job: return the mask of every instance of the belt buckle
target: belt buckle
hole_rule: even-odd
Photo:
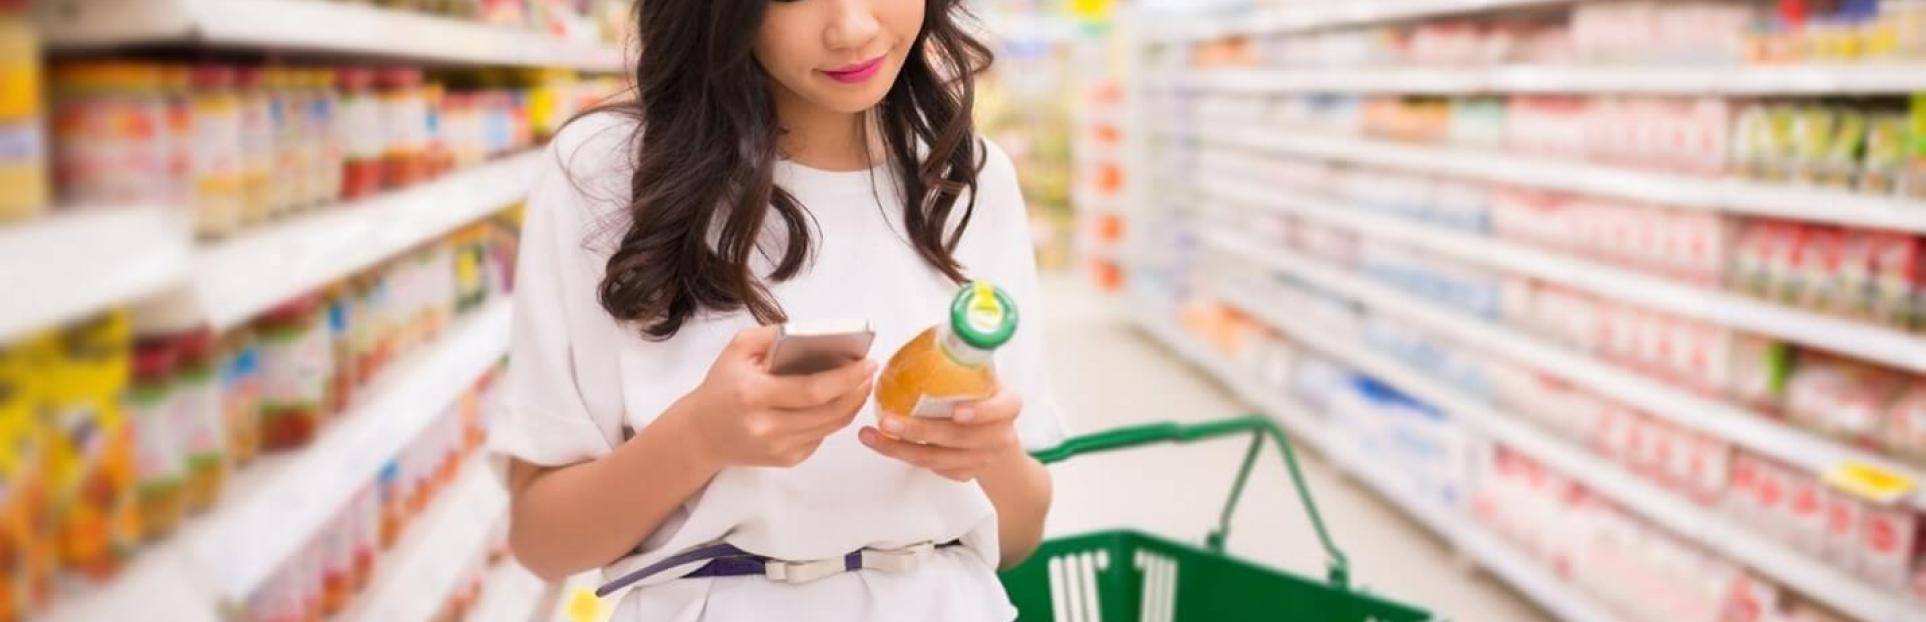
[[[810,582],[845,571],[845,560],[837,558],[802,562],[772,560],[765,562],[765,577],[774,581],[798,584]]]
[[[894,573],[907,572],[913,570],[923,561],[934,554],[935,546],[932,542],[925,542],[910,546],[889,550],[864,549],[861,553],[861,567]]]

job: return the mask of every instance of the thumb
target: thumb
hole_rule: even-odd
[[[730,352],[741,356],[754,357],[766,355],[778,335],[779,329],[775,326],[757,326],[738,331],[726,349]]]

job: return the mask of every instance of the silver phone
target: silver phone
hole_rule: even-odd
[[[781,326],[776,340],[769,353],[768,362],[770,372],[779,375],[805,375],[838,368],[866,357],[875,336],[872,326],[866,320],[838,320],[834,321],[789,322]]]

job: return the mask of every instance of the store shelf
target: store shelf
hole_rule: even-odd
[[[1534,188],[1634,200],[1684,208],[1729,212],[1751,216],[1793,219],[1852,226],[1926,233],[1926,201],[1894,199],[1820,188],[1636,170],[1532,156],[1402,143],[1376,139],[1320,135],[1309,132],[1246,127],[1213,126],[1200,128],[1195,137],[1208,142],[1301,157],[1340,161],[1360,165],[1462,177]]]
[[[1239,397],[1283,423],[1297,443],[1309,446],[1462,553],[1475,561],[1557,618],[1571,622],[1610,622],[1618,620],[1610,611],[1556,577],[1552,570],[1518,550],[1459,511],[1410,495],[1387,478],[1380,466],[1349,452],[1327,437],[1322,424],[1316,421],[1306,409],[1257,386],[1194,339],[1184,336],[1155,318],[1138,317],[1137,322],[1141,329],[1233,390]]]
[[[1396,93],[1446,95],[1491,93],[1508,94],[1548,93],[1767,96],[1869,94],[1904,94],[1926,89],[1926,63],[1855,63],[1830,65],[1670,65],[1596,66],[1512,65],[1481,68],[1392,66],[1317,68],[1246,68],[1187,71],[1179,75],[1152,76],[1149,83],[1166,88],[1227,93],[1260,94],[1307,93]]]
[[[495,527],[506,517],[509,496],[490,470],[485,457],[477,456],[466,460],[457,481],[432,502],[429,510],[415,519],[395,547],[382,558],[370,589],[339,619],[375,622],[430,622],[461,586],[477,563],[481,562]]]
[[[1617,465],[1532,426],[1523,417],[1499,411],[1354,340],[1337,335],[1302,316],[1286,313],[1251,292],[1222,291],[1227,301],[1289,336],[1291,340],[1441,409],[1503,445],[1524,453],[1686,540],[1695,543],[1867,622],[1917,622],[1926,618],[1907,598],[1894,596],[1739,525],[1713,510],[1699,506],[1650,482],[1631,475]]]
[[[1224,200],[1275,211],[1359,233],[1371,238],[1393,241],[1503,272],[1523,275],[1647,308],[1739,329],[1916,372],[1926,373],[1926,338],[1874,324],[1788,307],[1710,288],[1694,286],[1598,262],[1584,260],[1491,237],[1466,233],[1323,201],[1291,190],[1209,175],[1197,184],[1205,193]]]
[[[1341,2],[1301,1],[1256,11],[1242,11],[1200,19],[1176,20],[1153,33],[1153,37],[1168,40],[1203,39],[1239,35],[1279,34],[1327,28],[1494,10],[1523,9],[1541,6],[1570,4],[1579,0],[1350,0]]]
[[[480,598],[465,622],[539,622],[538,611],[551,603],[554,595],[549,586],[535,575],[510,559],[499,562],[488,574],[484,581]]]
[[[620,72],[625,64],[622,48],[593,42],[572,42],[529,30],[348,3],[313,0],[42,0],[35,9],[48,46],[57,51],[107,49],[136,44],[193,43],[226,48],[245,48],[390,58],[439,63],[560,67],[599,72]]]
[[[195,261],[193,280],[211,324],[219,331],[234,327],[294,297],[311,292],[494,213],[526,196],[545,151],[537,150],[462,171],[422,185],[339,206],[252,231],[205,249]]]
[[[0,228],[0,292],[8,293],[0,298],[0,342],[57,325],[179,283],[187,274],[191,248],[187,222],[181,214],[162,208],[133,208],[81,210]]]
[[[242,603],[282,562],[292,557],[358,492],[373,481],[382,466],[420,433],[507,352],[511,310],[507,300],[498,300],[457,323],[437,341],[398,362],[363,395],[359,404],[325,429],[312,446],[296,451],[264,456],[232,476],[212,515],[190,519],[184,530],[160,544],[142,549],[124,575],[105,585],[66,597],[46,619],[55,622],[151,618],[155,612],[165,612],[167,619],[194,622],[222,620],[222,606]]]
[[[1509,328],[1456,313],[1353,273],[1220,229],[1203,233],[1204,242],[1219,250],[1239,255],[1267,269],[1287,273],[1321,289],[1355,300],[1379,313],[1405,321],[1415,327],[1462,344],[1474,344],[1487,352],[1560,378],[1675,424],[1720,438],[1750,451],[1819,474],[1834,466],[1850,462],[1873,465],[1926,483],[1926,472],[1786,424],[1779,420],[1682,389],[1544,342]],[[1926,509],[1926,491],[1915,490],[1905,502],[1914,507]]]

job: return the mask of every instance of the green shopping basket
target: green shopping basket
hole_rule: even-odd
[[[1130,530],[1106,531],[1048,540],[1024,563],[1000,575],[1021,620],[1067,622],[1284,620],[1318,622],[1414,622],[1434,619],[1429,612],[1361,592],[1349,585],[1348,560],[1330,538],[1283,430],[1267,416],[1251,416],[1190,425],[1163,423],[1121,428],[1070,439],[1056,447],[1032,455],[1048,465],[1081,454],[1105,452],[1157,443],[1183,443],[1247,433],[1253,437],[1217,525],[1200,547]],[[1301,502],[1329,558],[1328,576],[1322,582],[1230,557],[1224,550],[1230,520],[1267,437],[1275,442],[1283,456]]]

